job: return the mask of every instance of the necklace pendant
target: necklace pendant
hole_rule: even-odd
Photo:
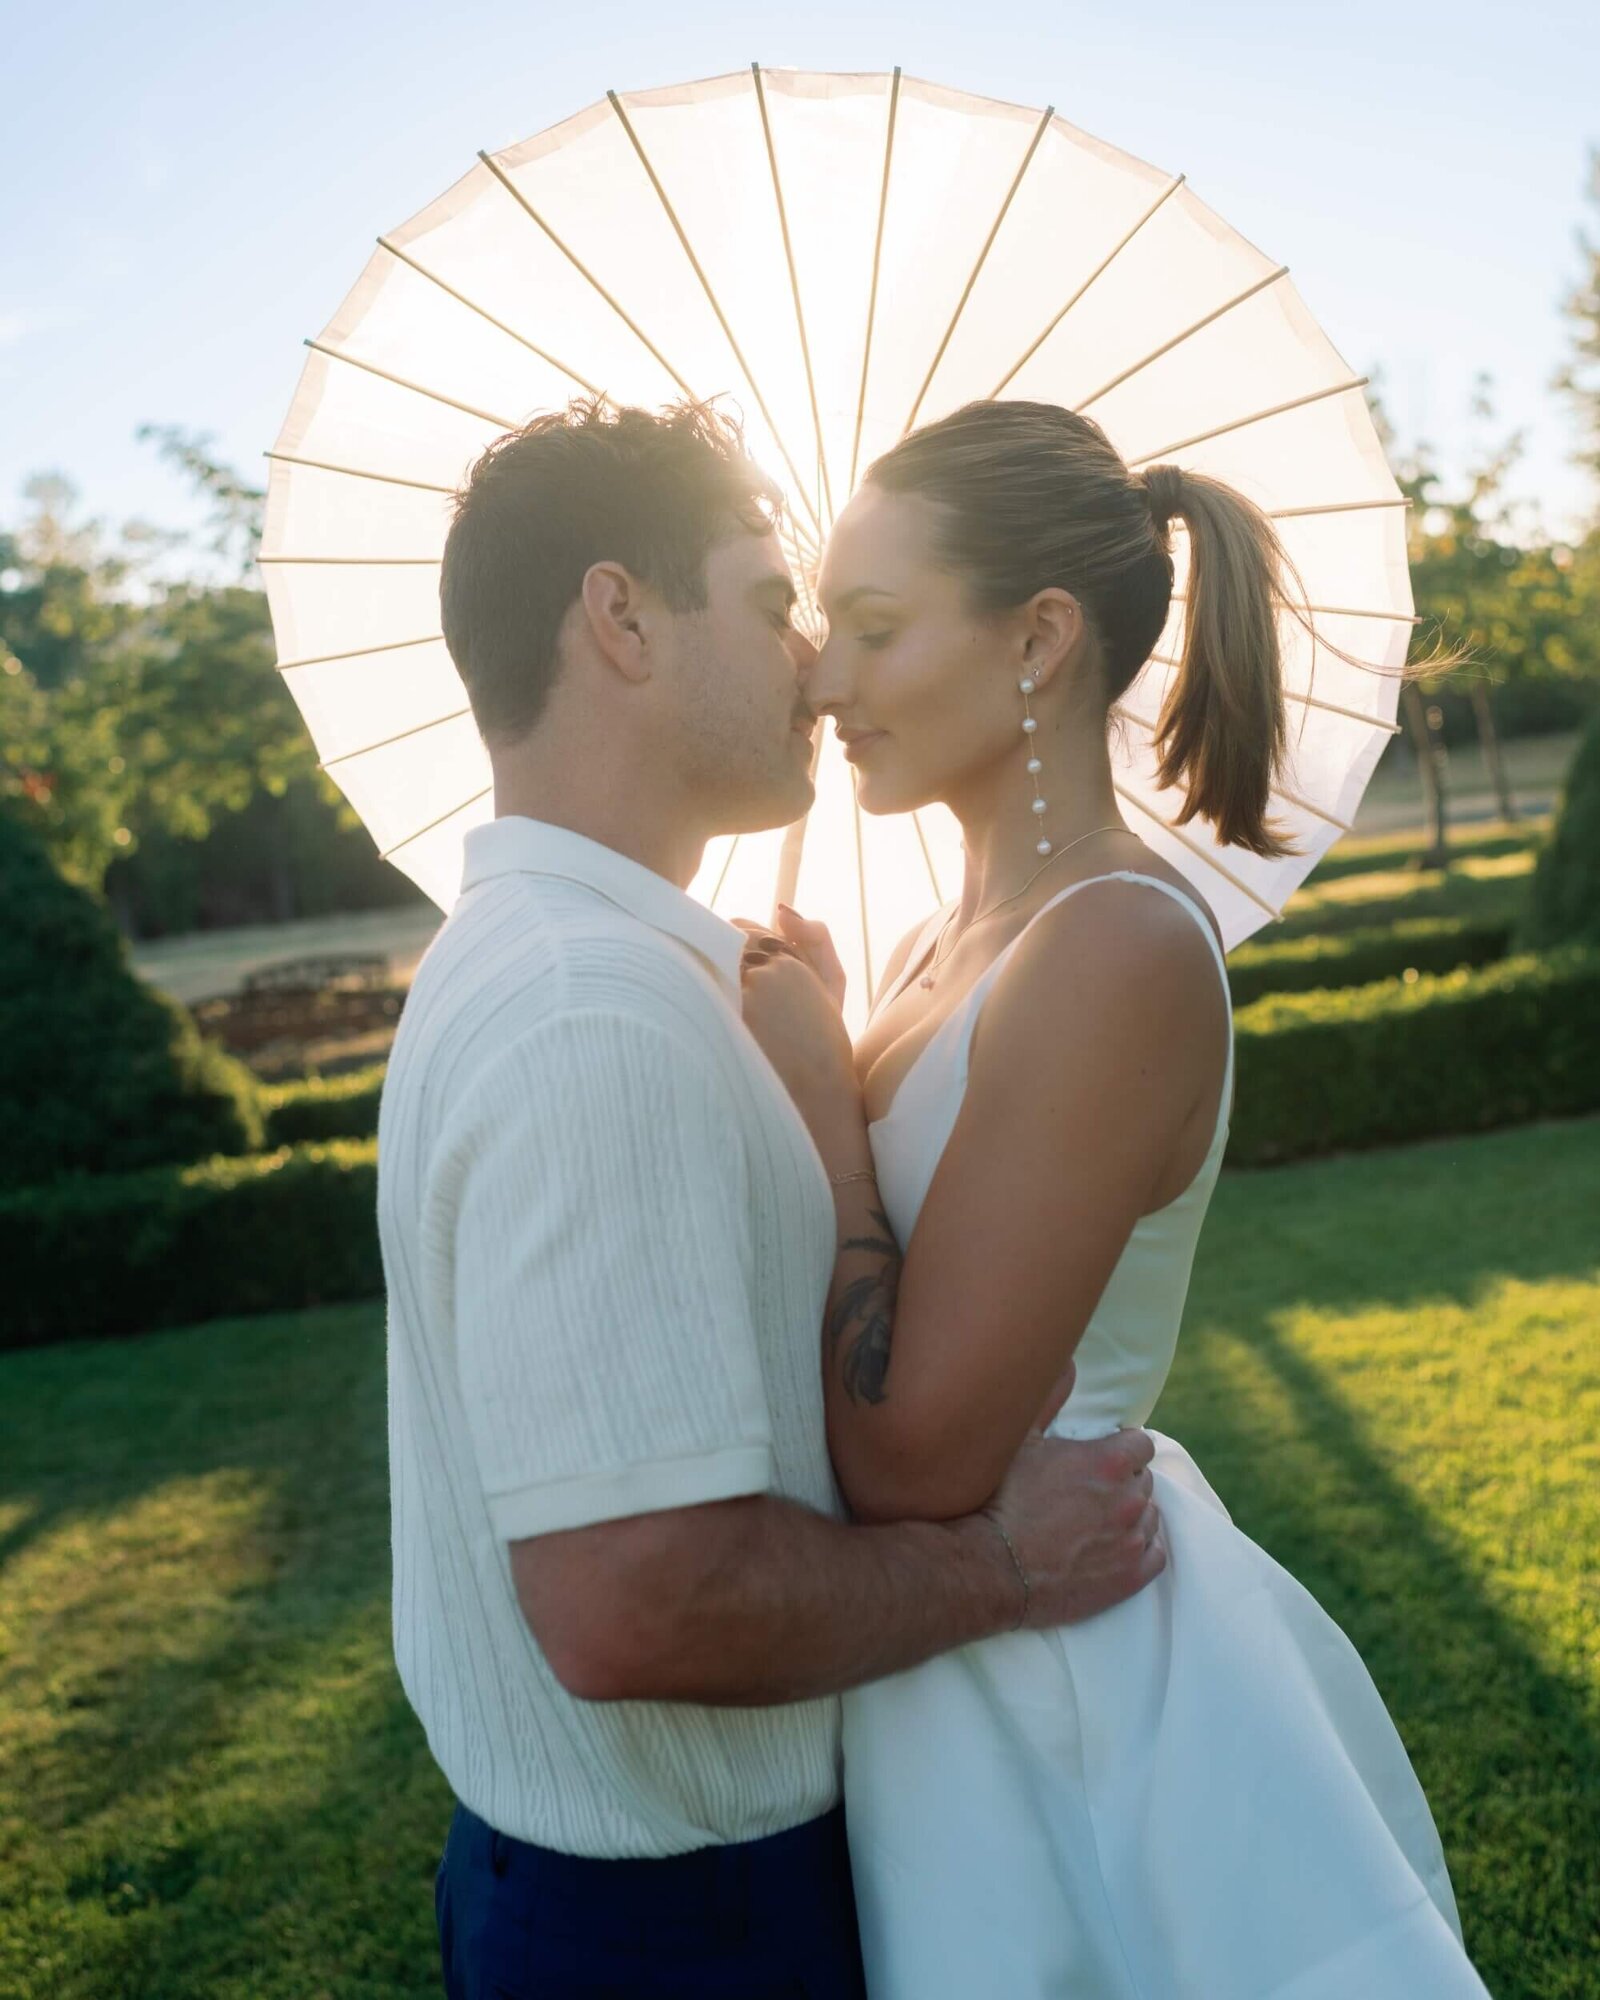
[[[924,989],[932,989],[935,983],[933,975],[924,974],[919,981],[919,985]]]

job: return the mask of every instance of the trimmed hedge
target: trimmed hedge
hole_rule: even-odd
[[[1513,927],[1510,921],[1473,921],[1462,917],[1406,920],[1386,927],[1239,947],[1228,959],[1229,981],[1236,1009],[1247,1006],[1269,994],[1364,986],[1408,973],[1435,974],[1492,964],[1505,957],[1511,947]]]
[[[1237,1082],[1228,1164],[1254,1167],[1322,1153],[1371,1148],[1600,1109],[1600,950],[1578,946],[1542,956],[1526,955],[1480,970],[1333,992],[1280,995],[1261,1000],[1236,1016]]]
[[[62,878],[36,835],[0,812],[0,993],[4,1002],[0,1038],[0,1192],[79,1173],[119,1174],[220,1153],[249,1153],[260,1147],[263,1134],[256,1079],[244,1066],[201,1038],[187,1010],[138,980],[111,915],[88,891]]]
[[[271,1146],[297,1145],[318,1140],[374,1138],[377,1131],[379,1104],[386,1065],[381,1062],[331,1078],[313,1077],[265,1088],[261,1094],[266,1117],[266,1143]]]
[[[299,1148],[125,1175],[73,1177],[0,1197],[0,1268],[5,1274],[0,1349],[79,1337],[99,1338],[235,1315],[285,1310],[382,1294],[384,1280],[375,1220],[376,1146],[371,1141]]]
[[[1539,857],[1529,899],[1523,941],[1529,945],[1547,947],[1575,940],[1600,946],[1600,716],[1596,715],[1583,735],[1567,777],[1561,807],[1551,839]]]
[[[376,1142],[366,1139],[280,1148],[274,1153],[120,1176],[77,1176],[0,1197],[0,1264],[6,1278],[0,1347],[92,1337],[382,1295],[384,1277],[375,1222]],[[1348,989],[1270,996],[1237,1015],[1237,1087],[1228,1165],[1253,1166],[1600,1110],[1600,950],[1579,946],[1474,970]],[[377,1100],[374,1082],[358,1077],[286,1093],[279,1114],[333,1116]]]

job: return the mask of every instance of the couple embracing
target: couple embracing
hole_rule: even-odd
[[[976,403],[910,435],[873,465],[831,534],[815,586],[828,627],[820,653],[790,622],[796,591],[774,530],[780,500],[730,422],[703,406],[650,413],[587,402],[492,445],[457,496],[440,582],[445,636],[493,765],[496,817],[467,833],[461,896],[420,965],[390,1060],[379,1125],[379,1216],[388,1300],[395,1649],[404,1686],[457,1801],[434,1891],[450,2000],[1435,2000],[1479,1995],[1428,1806],[1376,1689],[1342,1632],[1231,1520],[1182,1446],[1144,1428],[1171,1364],[1198,1234],[1222,1162],[1233,1090],[1231,1007],[1216,922],[1187,879],[1121,823],[1111,777],[1112,710],[1156,646],[1172,597],[1171,522],[1185,523],[1191,552],[1184,652],[1159,739],[1175,801],[1251,852],[1284,852],[1267,810],[1286,734],[1275,625],[1281,559],[1267,520],[1228,487],[1169,465],[1131,474],[1093,422],[1041,403]],[[813,737],[832,718],[869,813],[947,803],[965,835],[962,894],[900,942],[854,1046],[842,1025],[843,976],[824,928],[782,910],[778,930],[722,920],[685,893],[713,836],[790,824],[810,805]]]

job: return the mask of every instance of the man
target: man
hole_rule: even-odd
[[[654,415],[587,402],[499,440],[472,469],[447,539],[441,587],[445,636],[492,760],[497,817],[467,834],[462,896],[420,966],[391,1059],[380,1118],[379,1216],[388,1293],[395,1643],[403,1684],[458,1800],[435,1890],[445,1981],[451,2000],[561,1993],[857,2000],[862,1987],[840,1807],[837,1692],[1016,1624],[1025,1569],[1035,1624],[1062,1623],[1126,1597],[1154,1570],[1129,1528],[1150,1489],[1144,1435],[1024,1451],[991,1517],[864,1528],[843,1522],[824,1438],[819,1331],[836,1252],[835,1207],[805,1126],[739,1017],[743,934],[684,893],[712,835],[789,824],[809,806],[812,717],[801,684],[810,649],[789,623],[794,590],[771,527],[777,497],[729,423],[698,407]]]

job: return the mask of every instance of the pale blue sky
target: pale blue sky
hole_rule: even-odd
[[[1296,7],[1279,0],[1085,0],[808,0],[804,6],[587,0],[561,7],[465,0],[453,4],[151,0],[144,6],[0,0],[7,196],[0,238],[0,522],[16,519],[22,480],[35,469],[66,472],[97,514],[181,523],[192,511],[180,484],[133,435],[145,419],[215,433],[220,454],[259,475],[301,367],[301,338],[319,329],[362,268],[374,235],[416,212],[488,149],[528,136],[602,95],[763,64],[907,72],[1032,105],[1050,101],[1071,121],[1160,166],[1186,172],[1197,193],[1264,250],[1290,264],[1301,293],[1353,367],[1378,371],[1403,436],[1431,438],[1448,466],[1471,454],[1470,389],[1480,367],[1495,375],[1502,426],[1526,426],[1530,451],[1515,484],[1565,532],[1597,498],[1567,462],[1567,422],[1547,385],[1566,348],[1558,301],[1575,275],[1587,146],[1600,141],[1600,9],[1592,0],[1526,0],[1519,6],[1376,0]]]

